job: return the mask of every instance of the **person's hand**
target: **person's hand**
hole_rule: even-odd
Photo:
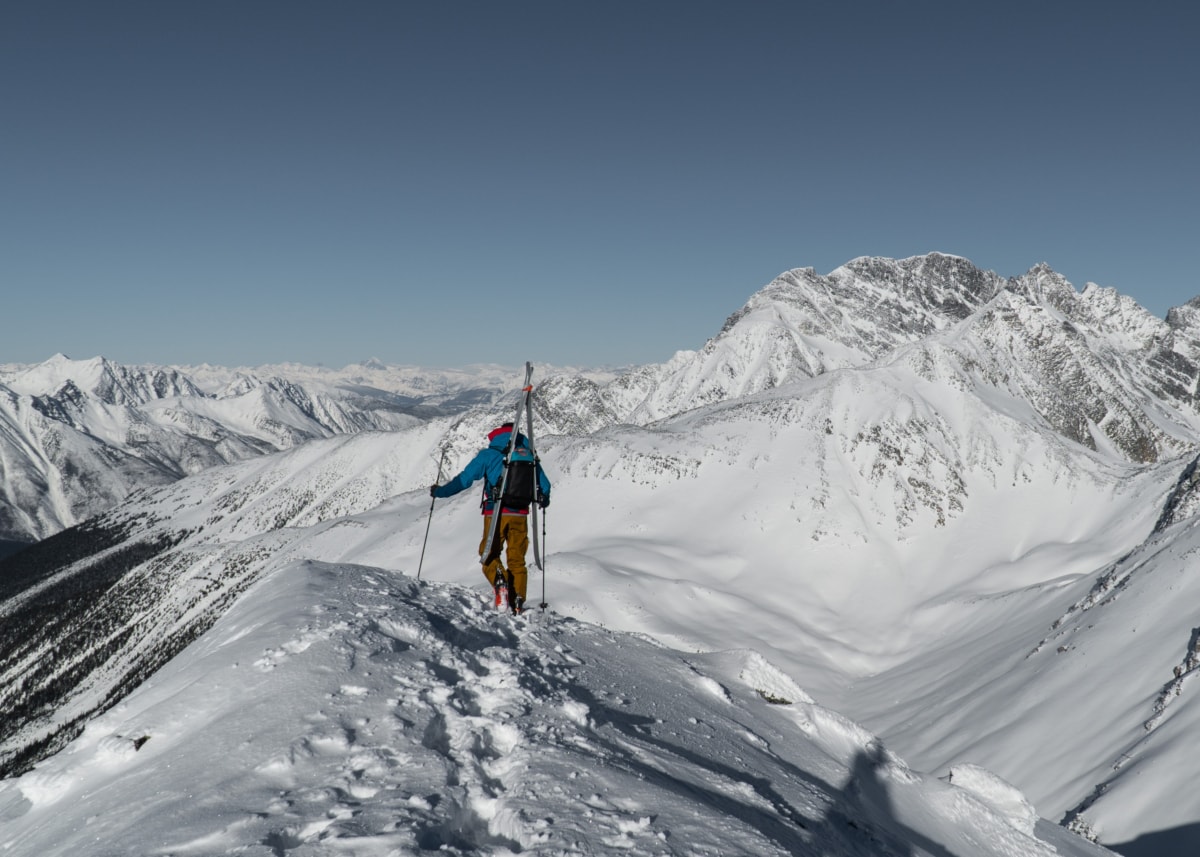
[[[542,509],[546,509],[550,505],[550,500],[549,496],[541,496],[538,500],[538,504]]]
[[[439,486],[436,484],[431,485],[429,490],[430,492],[430,496],[436,498],[436,492]]]

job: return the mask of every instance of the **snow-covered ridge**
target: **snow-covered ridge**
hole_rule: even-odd
[[[17,779],[0,783],[0,845],[7,854],[45,856],[86,853],[215,853],[408,854],[442,849],[459,854],[676,854],[699,848],[719,854],[971,854],[980,857],[1083,857],[1108,853],[1030,815],[1028,803],[1012,787],[978,767],[961,767],[947,782],[915,772],[861,727],[812,701],[792,680],[752,651],[689,655],[549,613],[518,618],[488,615],[474,591],[396,578],[384,569],[285,561],[200,640],[117,708],[93,721],[68,751]]]

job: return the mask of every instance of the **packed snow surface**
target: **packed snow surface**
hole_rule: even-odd
[[[1026,857],[1107,853],[1051,824],[1033,824],[1027,805],[983,771],[958,774],[966,788],[915,772],[855,723],[813,702],[792,680],[753,651],[683,654],[636,635],[613,632],[548,611],[516,617],[491,611],[478,588],[415,581],[378,568],[299,561],[281,566],[253,589],[209,633],[110,712],[93,721],[69,748],[22,777],[0,783],[0,849],[5,855],[412,855],[434,851],[451,854],[658,855],[960,855]]]

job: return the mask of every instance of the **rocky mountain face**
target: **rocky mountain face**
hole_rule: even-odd
[[[829,372],[900,360],[938,381],[969,385],[1012,400],[1014,414],[1024,419],[1031,406],[1039,422],[1087,448],[1110,450],[1129,461],[1148,462],[1178,454],[1194,441],[1200,418],[1195,390],[1200,373],[1200,302],[1172,310],[1166,321],[1155,318],[1130,299],[1091,284],[1080,293],[1044,264],[1010,280],[978,269],[962,258],[935,254],[903,260],[868,258],[856,260],[822,277],[809,269],[790,270],[751,298],[699,352],[680,352],[666,364],[638,368],[603,385],[573,376],[554,378],[540,388],[548,420],[565,433],[620,423],[649,424],[693,408],[723,402]]]

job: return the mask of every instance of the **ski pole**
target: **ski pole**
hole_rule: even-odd
[[[542,532],[542,540],[541,538],[543,556],[542,569],[543,573],[542,592],[542,600],[539,605],[540,609],[544,612],[548,606],[546,599],[546,566],[548,563],[548,552],[546,548],[546,527],[547,507],[543,507],[541,516]]]
[[[426,549],[436,497],[431,497],[431,501],[426,530],[419,562],[417,579],[420,580],[423,565],[423,561]],[[435,479],[435,484],[440,484],[440,482],[446,451],[443,447],[438,464],[437,475]]]

